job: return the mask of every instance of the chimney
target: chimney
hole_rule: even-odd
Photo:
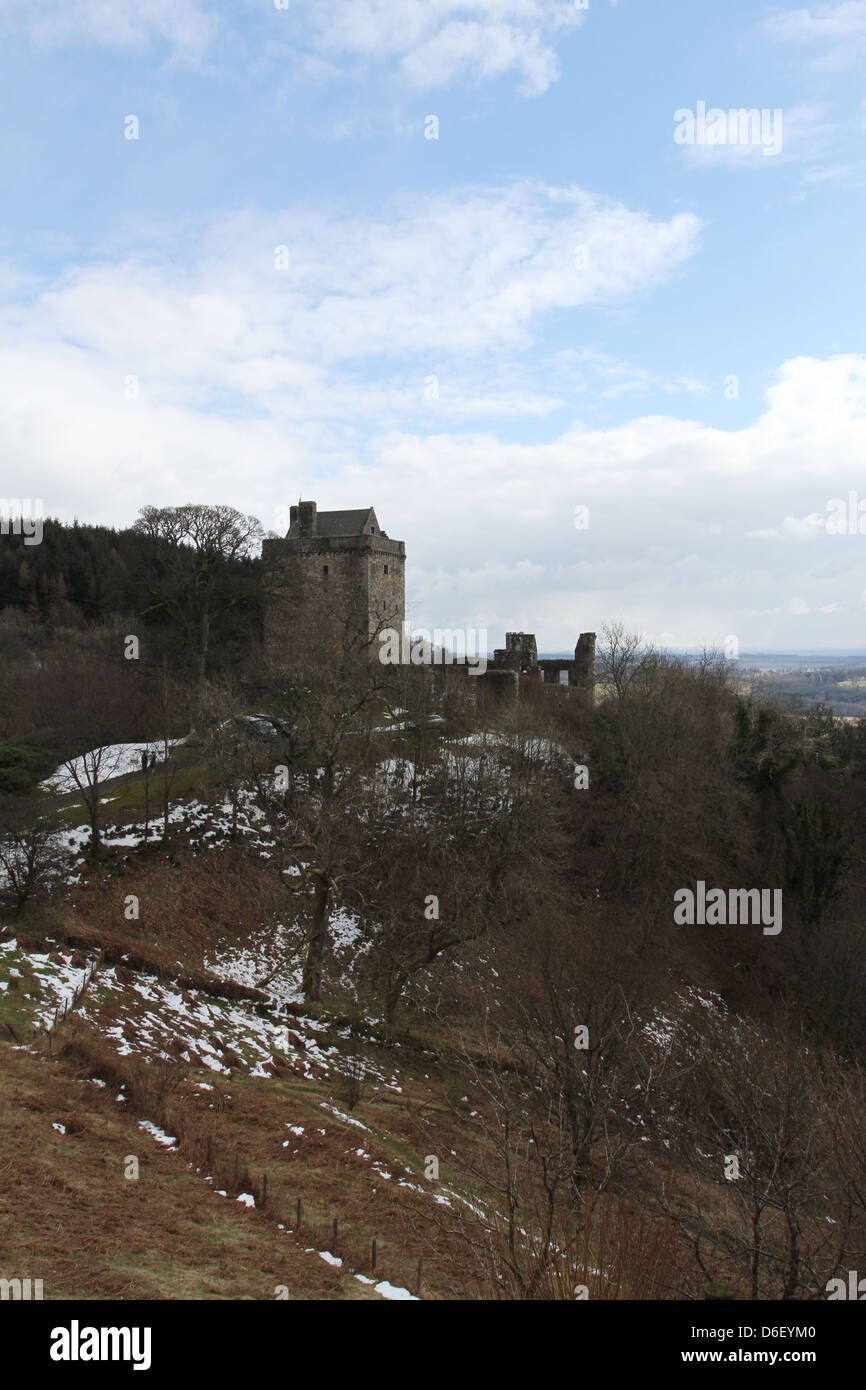
[[[299,502],[298,517],[300,538],[308,538],[315,537],[317,533],[317,505],[315,501]]]
[[[298,519],[298,505],[290,505],[290,528],[295,525]]]

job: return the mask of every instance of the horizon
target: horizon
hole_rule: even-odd
[[[804,7],[745,1],[564,6],[556,0],[377,0],[356,9],[334,0],[257,7],[212,0],[142,1],[132,13],[48,0],[35,11],[13,0],[0,13],[5,125],[17,134],[0,151],[6,200],[0,226],[3,490],[19,498],[41,497],[51,514],[127,527],[145,504],[176,505],[203,493],[259,517],[269,531],[299,492],[329,509],[374,504],[386,531],[408,546],[407,608],[417,625],[533,631],[547,650],[615,617],[670,644],[831,649],[855,643],[866,609],[861,547],[866,515],[854,463],[866,445],[866,288],[858,275],[865,111],[856,62],[866,50],[866,0]]]

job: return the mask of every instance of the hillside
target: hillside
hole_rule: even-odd
[[[0,973],[3,1127],[0,1139],[2,1277],[38,1270],[48,1299],[508,1299],[676,1300],[709,1297],[815,1299],[862,1251],[863,967],[861,860],[864,762],[859,730],[824,713],[805,717],[736,696],[729,669],[632,654],[628,667],[606,654],[605,696],[596,708],[530,688],[508,709],[408,673],[393,692],[339,683],[258,695],[209,687],[193,735],[143,724],[132,742],[109,720],[104,745],[75,742],[78,714],[52,732],[68,756],[6,805]],[[783,893],[784,919],[778,934],[762,920],[678,927],[674,896],[698,881],[723,892]],[[731,1204],[730,1156],[740,1165]]]

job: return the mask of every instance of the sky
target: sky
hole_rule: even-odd
[[[581,632],[619,621],[663,646],[813,651],[866,648],[866,246],[866,0],[788,6],[752,0],[213,0],[0,0],[0,494],[41,501],[44,515],[127,526],[143,506],[227,502],[282,535],[291,502],[313,498],[323,510],[374,505],[382,528],[407,545],[407,615],[416,626],[487,629],[492,649],[509,629],[535,632],[541,650],[568,650]],[[727,113],[763,112],[763,125]]]

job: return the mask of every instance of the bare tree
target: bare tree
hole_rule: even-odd
[[[368,871],[356,891],[364,932],[371,946],[370,968],[378,978],[386,1021],[390,1022],[411,979],[468,943],[525,922],[534,915],[535,896],[553,870],[561,839],[555,818],[564,783],[563,768],[551,766],[548,746],[535,738],[501,732],[445,744],[433,751],[419,774],[412,757],[388,760],[376,770],[376,794],[363,826]]]
[[[203,690],[199,706],[206,731],[203,744],[206,757],[217,773],[219,788],[227,799],[231,812],[230,837],[237,838],[238,821],[244,790],[256,782],[258,776],[274,766],[272,753],[256,734],[255,720],[244,714],[244,704],[236,690],[227,683],[209,682]]]
[[[57,827],[31,807],[22,809],[3,808],[0,815],[0,897],[11,903],[16,916],[20,914],[29,899],[49,882],[62,863],[63,856],[57,835]]]
[[[237,583],[236,565],[256,551],[264,532],[257,518],[245,516],[231,507],[189,504],[174,508],[144,507],[133,529],[157,542],[149,575],[151,598],[150,611],[162,611],[173,621],[195,652],[195,676],[198,686],[204,681],[209,656],[211,628],[217,619],[249,595],[249,586]]]
[[[313,1002],[320,1001],[331,909],[357,867],[358,830],[367,806],[368,784],[362,770],[369,753],[371,728],[382,712],[383,669],[370,658],[369,635],[347,628],[344,643],[334,650],[334,665],[323,674],[314,652],[307,667],[298,668],[285,683],[282,699],[274,704],[273,713],[287,733],[283,752],[271,775],[256,774],[252,779],[257,807],[278,846],[281,879],[292,894],[303,893],[310,905],[303,975],[304,997]]]
[[[69,758],[62,764],[72,781],[88,817],[91,831],[89,853],[94,856],[100,853],[102,845],[101,837],[102,805],[105,781],[121,774],[123,768],[121,751],[117,746],[99,744],[78,756]]]
[[[667,1130],[669,1166],[662,1185],[663,1204],[690,1246],[705,1287],[727,1285],[752,1300],[774,1298],[786,1300],[823,1297],[827,1281],[852,1254],[852,1193],[836,1181],[835,1111],[838,1082],[810,1038],[786,1020],[761,1026],[742,1019],[703,1011],[703,1018],[679,1030],[676,1047],[684,1062]]]
[[[651,643],[647,645],[641,633],[628,631],[620,620],[602,626],[602,636],[597,655],[597,676],[599,684],[610,687],[618,700],[623,700],[634,682],[651,668],[659,657]]]
[[[592,1298],[601,1299],[661,1297],[669,1276],[674,1230],[611,1190],[575,1192],[573,1181],[573,1134],[565,1092],[547,1087],[530,1054],[507,1040],[490,1012],[481,1030],[468,1031],[460,1054],[460,1098],[445,1096],[463,1137],[458,1152],[450,1157],[446,1200],[411,1223],[448,1269],[453,1284],[464,1296],[523,1300]]]
[[[176,739],[175,732],[178,726],[186,694],[184,687],[170,675],[167,657],[163,657],[158,683],[158,701],[159,733],[156,739],[151,741],[158,753],[158,772],[162,795],[163,844],[168,844],[170,838],[171,814],[171,795],[179,770],[177,762],[173,755]]]

